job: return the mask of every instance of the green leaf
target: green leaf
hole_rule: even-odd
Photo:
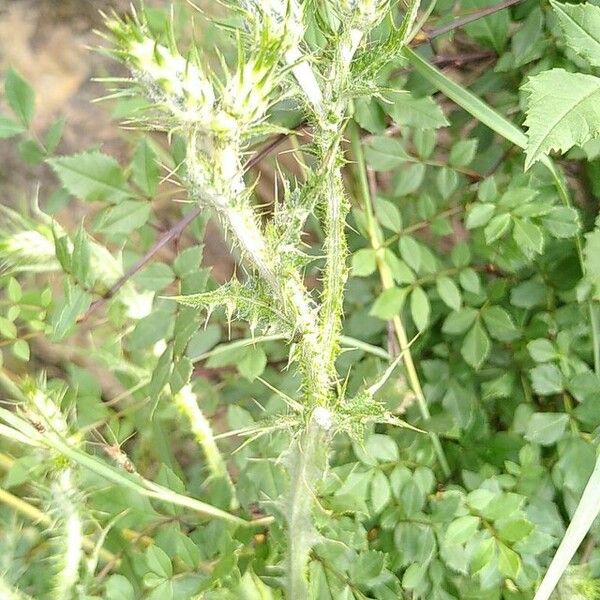
[[[384,320],[389,320],[398,315],[403,307],[407,294],[407,290],[403,288],[394,287],[383,291],[381,295],[377,298],[370,310],[369,314]]]
[[[541,222],[551,235],[558,238],[567,238],[575,236],[580,231],[580,225],[579,216],[576,210],[571,207],[555,207],[542,218]]]
[[[499,306],[493,305],[482,309],[482,315],[487,329],[491,336],[496,339],[502,341],[511,341],[518,338],[520,334],[513,321],[510,315],[506,310]]]
[[[17,122],[11,119],[4,117],[0,117],[0,139],[7,139],[16,136],[25,131],[24,127]]]
[[[551,5],[555,11],[569,47],[585,58],[594,66],[600,66],[600,7],[590,3],[580,4],[563,4],[550,0]]]
[[[377,219],[382,226],[392,231],[397,232],[401,231],[402,227],[402,217],[400,211],[396,205],[390,201],[380,197],[377,197],[374,202],[374,210]]]
[[[596,228],[591,232],[586,234],[585,237],[586,242],[584,248],[584,261],[587,274],[594,277],[600,278],[600,229]]]
[[[501,539],[506,542],[513,544],[524,538],[532,532],[535,526],[529,521],[523,518],[517,518],[515,519],[509,519],[495,522],[495,526]]]
[[[410,304],[412,318],[419,331],[421,331],[427,327],[429,321],[431,309],[428,297],[424,290],[420,287],[415,287],[411,293]]]
[[[478,315],[478,311],[471,307],[465,307],[450,314],[446,319],[441,330],[445,333],[451,335],[460,335],[466,332],[471,326],[477,317]]]
[[[564,413],[539,413],[535,413],[530,417],[525,437],[528,441],[545,446],[554,444],[561,438],[565,430],[569,420],[569,416]]]
[[[8,282],[6,289],[9,300],[14,303],[18,303],[22,298],[23,294],[21,286],[17,280],[13,277],[11,277]]]
[[[511,216],[507,212],[494,217],[486,227],[484,233],[487,244],[491,244],[502,237],[508,230],[511,224]]]
[[[106,582],[104,596],[106,600],[134,600],[135,596],[134,588],[127,578],[122,575],[114,574],[109,577]]]
[[[351,266],[353,275],[359,277],[365,277],[371,275],[376,269],[376,251],[370,248],[361,249],[354,253],[352,257]]]
[[[365,146],[365,154],[368,164],[374,169],[380,171],[387,171],[392,170],[407,162],[416,162],[416,160],[408,154],[399,140],[385,136],[379,136],[372,139],[370,143]]]
[[[71,257],[71,270],[72,274],[81,285],[86,286],[88,282],[88,277],[90,273],[91,246],[86,232],[82,224],[78,230],[73,243],[73,251]]]
[[[479,544],[473,553],[471,557],[469,568],[471,574],[473,575],[479,572],[487,566],[492,561],[495,554],[496,547],[494,538],[488,538],[479,543]]]
[[[67,336],[72,330],[75,325],[77,318],[87,310],[91,302],[91,297],[79,287],[74,287],[69,280],[65,280],[65,293],[63,299],[55,305],[51,320],[53,331],[52,339],[56,341],[60,340]]]
[[[249,347],[245,352],[243,357],[237,364],[237,368],[241,375],[249,381],[254,381],[258,376],[262,375],[267,363],[267,356],[261,347]]]
[[[371,434],[366,441],[365,446],[365,450],[369,456],[382,463],[397,462],[399,459],[399,451],[396,442],[389,436],[382,434]]]
[[[513,550],[501,542],[497,541],[498,555],[498,568],[501,574],[510,579],[515,579],[518,577],[521,567],[521,560],[518,554]]]
[[[456,311],[460,310],[462,302],[462,297],[459,289],[455,282],[451,278],[444,276],[437,278],[436,285],[439,296],[447,306]]]
[[[156,545],[151,545],[146,551],[144,555],[148,568],[154,573],[164,578],[169,578],[172,576],[173,572],[171,561],[167,554],[162,549]]]
[[[124,200],[117,205],[109,207],[99,214],[94,225],[94,231],[106,234],[128,234],[142,227],[147,221],[151,214],[151,207],[150,203],[133,200]]]
[[[429,96],[418,98],[409,92],[403,91],[389,93],[386,97],[387,102],[383,103],[383,108],[392,118],[397,125],[409,126],[422,129],[435,129],[449,125],[449,124],[443,112],[433,99]]]
[[[470,540],[474,536],[478,529],[480,524],[480,519],[476,516],[468,515],[459,518],[451,522],[448,527],[445,534],[445,542],[451,545],[462,544]]]
[[[387,477],[383,471],[377,470],[372,479],[370,485],[370,499],[374,514],[379,514],[389,503],[392,498],[390,483]]]
[[[550,362],[557,358],[557,352],[553,344],[548,340],[543,338],[539,338],[528,343],[527,346],[528,351],[533,360],[539,363]]]
[[[581,146],[599,135],[598,123],[600,119],[600,79],[590,75],[579,73],[571,73],[561,69],[552,69],[530,78],[523,88],[527,95],[527,116],[525,122],[528,132],[525,168],[528,169],[534,163],[553,151],[566,152],[574,146]]]
[[[479,369],[486,359],[490,352],[491,344],[487,333],[478,319],[474,325],[466,336],[462,344],[461,353],[466,362],[475,369]]]
[[[142,138],[138,144],[133,158],[132,167],[132,178],[134,182],[147,196],[151,197],[155,195],[157,189],[160,173],[156,156],[146,139]]]
[[[26,362],[30,360],[30,349],[29,345],[26,340],[22,339],[17,339],[12,346],[12,351],[15,356],[20,359]]]
[[[490,203],[477,203],[472,206],[467,215],[465,223],[467,229],[473,229],[481,227],[487,224],[493,216],[496,206]]]
[[[8,319],[4,317],[0,316],[0,336],[6,339],[15,339],[17,335],[17,329],[13,322]]]
[[[29,84],[13,69],[9,68],[6,74],[5,81],[5,94],[7,102],[26,129],[30,125],[34,115],[35,105],[35,98],[33,90]]]
[[[466,24],[464,28],[467,34],[475,40],[493,48],[497,53],[502,53],[506,45],[508,39],[510,23],[509,11],[505,10],[501,10],[482,18],[478,19],[470,23]],[[495,0],[462,0],[461,5],[465,11],[470,12],[489,7],[495,3]]]
[[[48,161],[66,189],[73,195],[83,200],[91,201],[102,200],[116,203],[131,196],[122,169],[114,158],[98,151],[93,151],[74,155],[50,159]]]
[[[530,221],[526,219],[514,219],[513,236],[514,240],[521,250],[526,256],[530,256],[534,253],[541,254],[544,247],[544,237],[541,228]]]
[[[420,245],[413,237],[404,235],[399,239],[399,249],[402,259],[415,271],[419,271],[422,259],[422,254]]]
[[[163,289],[173,282],[175,276],[171,268],[167,264],[156,262],[149,265],[134,275],[133,280],[139,285],[145,289],[153,291],[159,291]]]
[[[46,132],[44,142],[47,154],[52,154],[56,149],[62,138],[63,133],[65,124],[65,118],[57,118],[51,125]]]
[[[453,167],[465,167],[473,161],[477,150],[478,142],[476,139],[469,139],[467,140],[460,140],[452,146],[448,159],[449,164]]]
[[[540,395],[550,395],[562,392],[564,388],[563,376],[556,364],[546,363],[537,366],[530,371],[530,374],[534,391]]]

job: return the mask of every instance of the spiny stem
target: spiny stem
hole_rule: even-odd
[[[226,464],[215,440],[212,429],[209,422],[198,405],[197,398],[188,384],[177,393],[175,397],[175,403],[179,410],[188,418],[192,432],[203,452],[210,472],[213,477],[225,481],[231,495],[230,508],[235,511],[239,506],[234,485],[228,472]]]
[[[349,128],[353,153],[355,158],[361,196],[367,219],[369,237],[371,245],[376,253],[376,261],[383,289],[390,289],[395,285],[390,268],[385,261],[382,242],[379,232],[375,222],[370,192],[367,178],[365,161],[358,128],[355,124],[351,123]],[[429,421],[431,417],[409,346],[409,341],[401,319],[397,314],[392,320],[394,329],[402,354],[410,386],[416,398],[419,409],[424,420]],[[431,431],[429,435],[439,464],[445,476],[449,476],[451,472],[445,454],[438,436]]]
[[[52,520],[47,513],[43,512],[34,506],[5,490],[0,487],[0,502],[16,511],[35,522],[50,527],[52,524]],[[116,555],[105,549],[101,549],[99,555],[104,562],[118,564],[119,559]],[[91,540],[84,538],[83,545],[86,550],[92,552],[95,548],[95,543]]]
[[[286,508],[286,515],[288,527],[287,582],[286,600],[305,600],[308,596],[306,568],[311,548],[316,539],[316,532],[312,524],[311,512],[314,501],[315,485],[322,476],[327,460],[329,444],[329,436],[327,431],[313,416],[304,430],[290,448],[289,461],[290,486]]]

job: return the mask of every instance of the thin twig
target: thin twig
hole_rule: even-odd
[[[172,240],[180,236],[183,232],[203,211],[205,207],[197,205],[191,210],[160,237],[148,252],[132,265],[115,283],[103,297],[92,303],[89,309],[79,320],[80,323],[85,320],[93,313],[101,307],[119,291],[127,281],[146,265],[160,250]],[[275,148],[287,138],[287,134],[283,133],[277,136],[248,161],[245,168],[247,170],[253,167],[263,159]]]
[[[426,44],[431,40],[457,29],[482,18],[489,16],[505,9],[523,2],[525,0],[504,0],[504,1],[492,6],[481,9],[460,17],[445,25],[428,32],[424,30],[425,38],[420,38],[410,45],[415,46]]]

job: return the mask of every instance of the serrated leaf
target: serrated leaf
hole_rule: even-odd
[[[443,325],[442,330],[444,333],[452,335],[459,335],[465,333],[471,326],[477,317],[478,311],[471,307],[464,307],[458,311],[451,313],[446,319]]]
[[[465,223],[467,229],[474,229],[486,225],[492,217],[495,211],[495,206],[490,203],[477,203],[472,206],[468,213]]]
[[[487,566],[493,559],[496,547],[494,538],[489,538],[482,541],[477,547],[471,556],[469,568],[471,574],[473,575],[477,573]]]
[[[482,311],[482,316],[488,331],[492,337],[501,341],[511,341],[519,337],[519,333],[510,315],[506,310],[499,306],[495,305],[486,307]]]
[[[407,162],[416,162],[416,160],[408,154],[399,140],[385,136],[378,136],[365,146],[365,154],[368,164],[374,169],[380,171],[385,171],[392,170],[401,165]]]
[[[379,514],[388,504],[391,500],[392,496],[389,480],[383,471],[377,470],[372,478],[370,486],[370,500],[375,514]]]
[[[383,103],[383,108],[392,118],[397,125],[403,125],[423,129],[435,129],[449,125],[449,124],[443,112],[433,99],[429,96],[418,98],[409,92],[403,91],[388,94],[386,98],[387,102]]]
[[[376,251],[370,248],[361,249],[353,254],[351,264],[353,276],[364,277],[371,275],[376,269]]]
[[[569,416],[564,413],[534,413],[530,418],[524,438],[531,442],[546,446],[553,444],[561,438],[565,430],[569,420]]]
[[[462,344],[461,353],[466,362],[474,368],[479,369],[489,355],[491,344],[487,333],[481,324],[478,319],[465,337]]]
[[[478,529],[480,524],[480,519],[476,516],[468,515],[466,516],[460,517],[450,523],[446,531],[445,538],[445,542],[451,545],[461,544],[471,539]]]
[[[514,219],[513,239],[526,256],[530,256],[534,253],[541,254],[544,247],[544,237],[541,228],[530,221],[526,219]]]
[[[374,202],[374,207],[376,218],[382,226],[392,231],[397,232],[401,231],[402,227],[402,217],[399,209],[394,203],[381,197],[377,197]]]
[[[533,360],[540,363],[549,362],[553,360],[557,357],[557,352],[553,344],[548,340],[543,338],[539,338],[528,343],[527,346],[528,351]]]
[[[594,66],[600,66],[600,7],[590,3],[580,4],[566,4],[559,3],[554,0],[550,0],[551,5],[557,14],[561,28],[564,34],[569,47],[585,58]]]
[[[600,133],[598,126],[600,119],[600,78],[580,73],[571,73],[561,69],[552,69],[530,78],[523,88],[527,95],[527,116],[524,124],[528,130],[525,167],[527,170],[534,163],[553,151],[566,152],[574,146],[580,146],[593,139],[597,138]]]
[[[114,158],[98,151],[94,151],[51,159],[48,162],[61,181],[64,187],[73,195],[83,200],[92,201],[103,200],[115,203],[131,196],[121,167]]]
[[[521,567],[521,560],[518,554],[513,550],[501,542],[497,542],[498,554],[498,569],[502,575],[508,578],[515,579],[519,574]]]
[[[13,69],[9,68],[6,74],[5,81],[5,96],[8,103],[23,125],[28,128],[33,118],[35,106],[35,98],[33,90],[29,84]]]
[[[264,351],[259,347],[249,347],[245,352],[243,358],[237,362],[237,368],[241,375],[249,381],[253,381],[262,374],[267,364],[267,357]]]
[[[0,139],[7,139],[16,136],[25,131],[25,128],[17,122],[11,119],[4,117],[0,117]]]
[[[547,230],[555,237],[560,238],[567,238],[575,236],[579,232],[580,228],[579,216],[576,210],[571,207],[555,207],[542,218],[542,223]]]
[[[459,289],[455,282],[448,277],[442,276],[437,279],[436,284],[437,290],[440,297],[447,306],[456,311],[460,310],[462,302],[462,297]]]
[[[145,138],[142,138],[137,147],[134,156],[132,164],[132,178],[135,184],[148,196],[153,196],[156,192],[160,174],[155,153],[150,146]]]
[[[411,294],[410,302],[411,314],[413,320],[419,331],[421,331],[427,327],[429,321],[431,309],[428,297],[424,290],[420,287],[415,287]]]
[[[381,295],[377,298],[370,310],[369,314],[384,320],[389,320],[398,315],[403,307],[407,293],[406,289],[402,289],[397,287],[394,287],[383,291]]]
[[[550,395],[562,392],[564,388],[563,376],[560,370],[555,364],[549,363],[545,363],[537,366],[530,371],[531,380],[535,392],[540,395]]]
[[[491,244],[502,237],[508,230],[511,224],[511,216],[507,212],[494,217],[484,229],[484,233],[487,244]]]
[[[151,212],[151,207],[150,203],[133,200],[124,200],[117,205],[109,207],[98,215],[97,219],[94,225],[94,231],[109,234],[128,234],[138,229],[146,223],[150,216]]]

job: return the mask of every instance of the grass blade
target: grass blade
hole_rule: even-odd
[[[548,600],[585,536],[591,527],[600,510],[600,456],[596,462],[595,468],[585,488],[580,501],[564,536],[545,576],[533,600]]]

